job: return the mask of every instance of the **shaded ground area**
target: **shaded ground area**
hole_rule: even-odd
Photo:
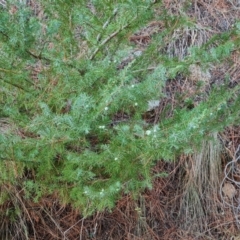
[[[155,178],[152,190],[147,190],[140,196],[125,195],[116,203],[116,207],[110,212],[97,213],[89,218],[83,218],[80,212],[67,205],[60,203],[57,195],[46,196],[38,204],[25,200],[22,189],[15,189],[10,185],[1,186],[2,190],[12,193],[14,201],[8,202],[1,206],[2,209],[11,208],[19,209],[19,214],[16,221],[12,221],[10,209],[7,217],[0,224],[0,229],[6,229],[5,233],[0,234],[8,239],[26,239],[26,231],[30,232],[31,239],[65,239],[71,240],[78,239],[85,240],[96,239],[136,240],[211,239],[240,239],[239,222],[239,211],[238,207],[240,203],[240,168],[238,163],[240,139],[240,126],[231,126],[220,134],[213,135],[209,141],[203,142],[202,149],[195,154],[181,156],[173,162],[158,161],[152,170],[153,174],[164,173],[168,174]],[[219,85],[225,82],[225,76],[229,77],[229,88],[236,86],[240,80],[240,56],[238,51],[232,53],[229,59],[225,63],[212,66],[205,71],[196,66],[192,66],[188,77],[180,75],[168,81],[164,90],[164,97],[158,105],[148,111],[144,116],[145,120],[151,123],[159,122],[162,115],[170,117],[175,106],[186,106],[192,108],[205,98],[213,85]],[[196,20],[199,27],[198,30],[185,29],[181,31],[175,31],[167,40],[167,48],[159,50],[166,52],[171,56],[182,58],[186,56],[188,47],[199,46],[204,43],[214,34],[230,30],[236,19],[240,19],[240,2],[232,0],[205,1],[201,0],[192,1],[190,5],[185,1],[165,1],[169,14],[181,14],[180,9],[186,4],[188,16]],[[146,28],[131,36],[129,40],[133,42],[137,48],[146,48],[153,34],[160,31],[165,27],[156,22],[151,22]],[[225,167],[232,160],[236,161],[231,169]],[[197,82],[200,78],[203,82],[200,88]]]

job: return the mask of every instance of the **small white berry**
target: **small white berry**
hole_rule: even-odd
[[[138,103],[137,102],[133,105],[138,106]]]
[[[108,107],[103,108],[105,109],[106,112],[108,109]]]
[[[100,193],[101,196],[105,195],[104,194],[104,189],[102,189]]]
[[[131,87],[134,88],[135,86],[136,85],[132,84]]]
[[[151,133],[150,129],[149,131],[148,129],[146,132],[146,135],[150,135]]]
[[[119,158],[115,157],[114,160],[117,161],[118,159]]]

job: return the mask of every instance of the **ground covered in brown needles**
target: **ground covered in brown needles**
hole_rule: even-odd
[[[7,236],[11,239],[24,239],[24,226],[29,226],[31,239],[54,240],[58,239],[73,240],[77,239],[84,240],[139,240],[224,239],[235,240],[240,239],[239,209],[240,197],[240,189],[235,187],[239,186],[240,166],[234,163],[234,170],[224,167],[233,159],[237,159],[240,155],[240,126],[231,126],[222,133],[212,137],[215,142],[204,142],[202,152],[188,156],[183,155],[174,162],[159,161],[153,169],[153,173],[167,173],[155,179],[151,190],[147,190],[140,196],[125,195],[116,203],[116,207],[112,211],[98,212],[89,218],[83,218],[80,212],[67,205],[61,204],[58,200],[58,196],[53,195],[44,197],[40,202],[34,203],[26,200],[19,189],[14,189],[10,186],[3,186],[4,190],[14,195],[15,202],[7,202],[1,208],[8,208],[12,206],[25,211],[19,212],[19,219],[17,223],[11,222],[10,218],[0,223],[2,230],[6,225],[8,233],[2,235]],[[205,97],[203,93],[207,93],[213,84],[222,84],[227,73],[230,79],[229,88],[239,84],[240,78],[240,58],[239,52],[233,52],[228,63],[219,64],[211,67],[208,71],[203,73],[197,66],[192,66],[188,79],[180,75],[168,82],[164,90],[166,96],[156,108],[150,110],[144,117],[149,122],[158,122],[161,115],[170,116],[175,105],[181,103],[186,105],[185,99],[197,96],[193,102],[189,103],[189,109]],[[240,2],[236,0],[194,0],[188,10],[187,15],[196,20],[199,27],[198,31],[175,32],[173,38],[168,40],[168,46],[165,50],[170,55],[182,58],[187,54],[186,49],[190,46],[197,46],[203,44],[214,34],[229,30],[236,19],[240,19]],[[163,27],[160,23],[152,22],[146,28],[130,37],[129,41],[133,42],[138,47],[145,48],[151,39],[151,35]],[[185,1],[179,0],[163,0],[170,14],[177,14]],[[200,89],[196,84],[198,77],[205,81]],[[219,165],[213,165],[217,162],[206,162],[214,158],[218,159]],[[203,164],[209,166],[204,170],[199,164],[199,160]],[[220,145],[216,150],[216,143]],[[193,190],[197,187],[198,193]],[[231,171],[231,176],[227,174]]]

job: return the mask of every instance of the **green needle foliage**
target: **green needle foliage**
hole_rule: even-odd
[[[174,30],[187,27],[194,29],[198,27],[185,16],[177,18],[167,14],[162,4],[151,1],[47,1],[41,0],[36,9],[19,1],[10,1],[1,7],[0,20],[0,105],[0,185],[9,184],[23,187],[26,196],[36,201],[45,194],[57,193],[63,202],[70,203],[79,208],[86,216],[97,210],[111,209],[118,198],[124,193],[136,193],[145,188],[150,188],[153,177],[150,170],[157,160],[162,159],[166,161],[173,160],[181,153],[191,153],[206,138],[213,132],[222,131],[224,127],[239,122],[239,86],[229,90],[226,86],[216,87],[209,93],[208,98],[191,110],[177,106],[171,118],[162,119],[158,124],[150,124],[144,121],[142,116],[147,110],[149,101],[163,98],[162,90],[166,83],[180,74],[187,74],[190,65],[197,64],[205,68],[211,64],[223,61],[228,58],[231,52],[239,48],[239,23],[227,34],[215,36],[200,47],[192,47],[183,59],[168,56],[164,51]],[[163,9],[160,15],[155,16],[156,21],[162,21],[167,28],[152,36],[152,40],[147,49],[135,51],[133,44],[129,42],[129,36],[146,26],[154,17],[155,8]],[[126,66],[119,67],[124,59],[133,56]],[[115,117],[120,114],[128,116],[124,119]],[[2,193],[1,202],[6,200],[6,196]]]

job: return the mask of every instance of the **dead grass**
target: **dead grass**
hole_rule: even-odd
[[[192,156],[188,156],[185,162],[185,175],[184,179],[181,184],[182,186],[182,192],[179,194],[182,196],[180,208],[180,218],[184,220],[182,226],[186,231],[191,232],[197,234],[201,237],[201,233],[208,231],[209,217],[214,218],[219,215],[218,209],[219,205],[218,195],[220,179],[219,181],[221,166],[221,150],[217,134],[214,134],[213,139],[202,143],[200,151],[196,151]]]

